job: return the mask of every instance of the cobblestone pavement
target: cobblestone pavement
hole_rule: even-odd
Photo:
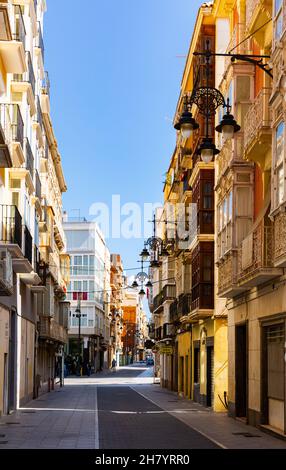
[[[65,387],[41,396],[13,414],[0,418],[0,449],[124,449],[132,448],[169,449],[183,448],[187,449],[224,448],[286,448],[286,443],[240,422],[231,419],[224,413],[218,414],[190,401],[178,397],[175,393],[164,390],[158,384],[153,384],[152,369],[137,364],[112,372],[99,373],[91,377],[72,377],[65,380]]]

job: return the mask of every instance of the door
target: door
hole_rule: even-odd
[[[8,354],[6,353],[4,353],[4,368],[3,387],[3,413],[4,415],[8,414]]]
[[[268,423],[271,426],[283,432],[285,431],[285,366],[284,355],[285,333],[285,324],[283,323],[273,325],[266,327],[266,353],[267,369],[266,373],[267,395]]]
[[[247,418],[247,403],[248,402],[247,395],[248,394],[247,379],[247,324],[237,325],[235,328],[235,395],[235,411],[237,417]]]
[[[10,315],[10,334],[9,343],[8,366],[9,384],[8,397],[8,413],[9,413],[16,409],[16,367],[15,367],[17,355],[16,327],[17,323],[17,316],[15,311],[12,311]]]
[[[214,348],[213,346],[209,346],[208,348],[207,346],[207,406],[211,407],[213,405],[214,391]]]

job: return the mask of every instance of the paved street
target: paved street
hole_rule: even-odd
[[[114,372],[101,373],[89,378],[72,378],[66,379],[64,388],[42,396],[14,414],[0,419],[0,449],[18,448],[23,449],[99,449],[145,449],[203,449],[226,448],[286,448],[286,443],[227,417],[226,414],[217,414],[191,401],[179,398],[174,393],[164,390],[157,384],[153,384],[152,368],[147,368],[142,365],[133,365]]]

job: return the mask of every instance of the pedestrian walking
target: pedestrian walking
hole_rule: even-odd
[[[116,366],[117,364],[115,359],[113,359],[112,362],[112,371],[115,372],[116,372]]]

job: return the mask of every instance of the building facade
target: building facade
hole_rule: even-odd
[[[230,94],[235,113],[239,118],[242,129],[231,144],[222,143],[218,157],[216,178],[217,208],[216,246],[218,269],[218,295],[225,300],[228,312],[229,370],[229,412],[231,416],[243,418],[250,424],[264,426],[273,431],[286,434],[285,409],[285,302],[286,296],[284,274],[286,249],[285,240],[285,102],[285,24],[286,3],[282,1],[233,1],[231,9],[226,10],[224,1],[215,1],[215,13],[218,23],[224,24],[220,34],[220,42],[226,51],[231,49],[241,53],[270,55],[273,78],[254,65],[240,62],[234,64],[228,61],[222,64],[223,72],[219,78],[218,85],[223,94]]]
[[[200,127],[187,139],[178,131],[176,144],[167,173],[164,188],[164,206],[161,212],[157,214],[157,233],[163,240],[169,251],[169,256],[160,256],[151,266],[153,281],[153,297],[151,307],[155,323],[156,355],[160,354],[160,376],[162,385],[217,411],[225,411],[228,386],[227,368],[228,364],[227,345],[227,311],[223,309],[217,314],[214,255],[215,251],[215,164],[213,160],[208,163],[203,162],[197,152],[198,148],[206,134],[206,120],[198,111],[198,107],[191,110]],[[209,86],[215,86],[216,65],[213,60],[210,65],[210,76],[206,77],[204,60],[192,53],[204,51],[208,42],[211,50],[216,50],[217,43],[215,21],[212,2],[203,4],[198,13],[182,80],[180,94],[174,120],[175,124],[184,107],[186,95],[190,96],[194,87],[206,86],[207,78]],[[207,135],[214,137],[214,120],[210,119]]]
[[[66,339],[65,275],[68,259],[65,254],[65,241],[61,225],[61,197],[66,188],[62,171],[60,156],[55,144],[49,112],[48,82],[44,66],[43,19],[46,6],[45,0],[13,2],[9,0],[0,3],[1,26],[0,37],[0,243],[1,257],[0,282],[1,286],[0,313],[0,413],[5,414],[24,404],[40,392],[55,387],[56,376],[61,377],[62,352]],[[49,235],[51,240],[49,251],[44,250],[45,240]],[[47,210],[52,214],[47,227]],[[51,193],[46,186],[50,184],[55,186]],[[47,340],[51,344],[48,348],[44,345]]]
[[[109,356],[109,367],[111,367],[113,358],[118,366],[121,362],[123,350],[122,336],[123,326],[122,306],[124,295],[124,290],[123,292],[124,285],[123,266],[120,254],[111,254],[110,261],[110,310],[109,314],[110,324]]]
[[[83,368],[83,373],[87,375],[89,363],[93,372],[108,367],[109,319],[110,271],[110,255],[103,236],[95,222],[89,222],[84,219],[71,220],[65,215],[64,229],[67,239],[67,247],[71,262],[70,281],[67,298],[71,301],[69,328],[69,338],[67,355],[73,357],[79,357]]]

